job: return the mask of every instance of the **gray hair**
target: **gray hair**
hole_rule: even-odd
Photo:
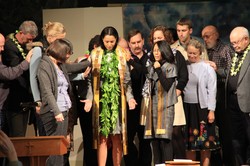
[[[19,30],[21,31],[25,34],[30,34],[36,37],[38,34],[38,30],[37,26],[34,21],[25,21],[20,25]]]
[[[194,47],[200,51],[200,55],[202,55],[202,53],[205,49],[202,43],[196,39],[192,38],[187,45],[187,48],[189,46],[193,46]]]

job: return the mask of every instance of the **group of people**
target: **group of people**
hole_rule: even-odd
[[[25,136],[27,124],[33,121],[37,130],[37,136],[64,135],[70,143],[73,139],[73,129],[79,117],[83,136],[84,152],[84,161],[86,165],[97,165],[101,166],[110,165],[121,165],[122,156],[126,165],[133,166],[158,164],[175,159],[183,159],[200,160],[202,166],[210,166],[211,151],[219,151],[222,158],[221,165],[236,166],[250,163],[250,155],[248,151],[250,139],[249,132],[250,123],[248,101],[249,91],[247,90],[250,50],[248,30],[244,27],[237,27],[232,30],[229,37],[231,45],[223,43],[220,39],[218,30],[215,26],[209,25],[203,28],[201,35],[202,39],[192,36],[193,27],[190,19],[182,18],[176,22],[176,31],[161,24],[152,28],[149,36],[151,48],[148,52],[144,47],[144,36],[138,29],[130,30],[125,39],[120,37],[116,29],[110,25],[106,27],[97,35],[90,40],[88,54],[79,57],[73,62],[67,61],[73,53],[73,47],[70,41],[66,39],[66,30],[60,22],[49,22],[44,27],[44,37],[38,42],[32,42],[37,36],[37,27],[33,21],[24,21],[16,32],[9,35],[5,38],[0,34],[1,62],[2,60],[0,75],[1,83],[0,126],[10,137]],[[68,153],[63,156],[49,156],[46,165],[69,165],[68,159],[70,152],[70,147]],[[28,52],[26,45],[31,45],[32,49]],[[36,103],[29,108],[26,103]],[[138,143],[135,143],[136,135]]]

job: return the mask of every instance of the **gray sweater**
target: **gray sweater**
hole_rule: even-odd
[[[44,55],[41,60],[40,63],[37,74],[41,96],[42,101],[41,114],[43,114],[47,112],[52,110],[55,116],[61,113],[57,105],[57,101],[58,87],[57,73],[54,65],[50,58],[48,56]],[[65,77],[69,84],[69,88],[68,91],[70,95],[72,94],[72,90],[69,79],[68,74],[68,73],[81,72],[85,70],[90,64],[89,60],[84,62],[86,63],[76,64],[72,64],[71,67],[67,67],[67,69],[65,64],[60,64],[59,66],[63,72],[65,76]]]
[[[208,110],[215,111],[216,103],[217,82],[217,79],[216,74],[213,68],[208,64],[203,61],[199,61],[201,62],[193,63],[187,66],[188,68],[189,76],[189,80],[184,90],[184,102],[189,103],[194,103],[195,100],[198,100],[195,103],[199,103],[201,108],[208,108]],[[196,79],[196,84],[198,86],[194,86],[195,82]],[[192,77],[196,78],[192,80]]]

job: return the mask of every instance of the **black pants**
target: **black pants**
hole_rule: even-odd
[[[7,110],[6,112],[6,116],[8,125],[8,132],[10,137],[23,137],[27,134],[26,133],[28,122],[30,111],[30,110],[25,111],[21,111],[17,112],[11,110]]]
[[[82,133],[83,139],[83,149],[84,151],[83,155],[84,162],[86,166],[97,166],[97,150],[95,149],[93,149],[93,143],[92,118],[92,111],[89,112],[85,112],[84,108],[84,104],[80,102],[77,103],[78,116],[80,121],[80,125]]]
[[[44,114],[41,115],[41,119],[44,125],[44,128],[46,132],[47,137],[48,136],[57,136],[62,135],[66,137],[67,136],[68,120],[68,115],[67,111],[62,113],[64,117],[64,120],[61,122],[57,122],[56,120],[53,112],[48,112]],[[64,162],[64,156],[62,155],[51,155],[53,156],[49,156],[46,162],[46,166],[53,166],[57,165],[59,166],[63,166]]]
[[[141,166],[139,165],[146,166],[151,166],[152,158],[152,153],[150,144],[150,140],[146,139],[144,139],[144,126],[139,125],[140,108],[140,104],[138,102],[136,109],[134,110],[127,110],[127,127],[128,147],[128,154],[124,156],[125,165],[128,166]],[[136,134],[137,134],[138,139],[139,143],[138,151],[134,142]]]
[[[185,159],[186,157],[186,148],[184,134],[184,126],[173,126],[173,131],[172,138],[171,142],[173,146],[173,157],[176,159]]]
[[[230,107],[228,107],[231,114],[232,128],[232,142],[234,153],[234,157],[236,161],[236,166],[241,165],[247,164],[250,165],[250,114],[248,113],[244,113],[240,110],[237,99],[237,94],[232,94],[231,96],[230,94],[229,106]]]
[[[36,120],[37,132],[36,134],[39,136],[46,136],[46,134],[43,123],[39,114],[36,113],[35,116]]]
[[[154,164],[161,164],[166,162],[164,161],[169,161],[173,160],[173,148],[171,143],[170,140],[166,139],[154,139],[152,140],[152,144],[154,159]]]
[[[211,163],[214,157],[215,159],[216,157],[216,163],[220,163],[222,166],[222,162],[225,166],[229,166],[234,162],[233,159],[233,155],[232,150],[233,152],[232,145],[231,122],[230,117],[231,119],[230,112],[226,110],[225,105],[225,88],[223,83],[219,83],[217,87],[217,98],[215,114],[215,120],[216,124],[219,128],[219,136],[221,144],[222,154],[222,156],[218,155],[221,153],[216,152],[212,152],[211,155]]]

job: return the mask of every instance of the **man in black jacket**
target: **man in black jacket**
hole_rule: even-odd
[[[0,58],[0,130],[3,130],[4,124],[4,113],[2,110],[2,109],[4,102],[6,99],[9,92],[8,85],[7,87],[6,81],[15,79],[16,78],[20,76],[23,72],[24,71],[28,69],[31,56],[32,56],[32,51],[27,55],[26,59],[17,66],[15,67],[8,67],[2,64],[1,57]],[[0,35],[0,55],[4,48],[5,39],[4,37],[1,33]]]
[[[142,97],[142,88],[146,79],[146,75],[147,71],[146,64],[149,58],[147,54],[143,49],[144,43],[144,39],[141,32],[138,30],[131,30],[128,34],[128,42],[130,50],[132,55],[127,54],[127,62],[129,66],[131,78],[133,94],[135,99],[137,103],[135,110],[127,110],[127,125],[128,147],[128,154],[124,156],[124,160],[126,165],[131,166],[141,166],[139,165],[147,166],[151,166],[152,159],[152,155],[150,143],[150,140],[144,138],[144,126],[140,125],[140,113]],[[134,143],[136,134],[139,142],[139,146],[138,150]]]
[[[21,102],[29,102],[34,101],[30,92],[29,77],[29,73],[30,72],[26,71],[19,77],[9,82],[9,92],[8,97],[4,105],[4,107],[9,111],[6,111],[6,115],[8,122],[9,136],[14,137],[21,136],[25,136],[28,122],[29,111],[23,111],[20,105]],[[27,53],[26,48],[26,44],[32,41],[38,34],[38,30],[36,24],[32,21],[24,21],[20,26],[18,31],[14,33],[8,35],[5,42],[4,51],[2,54],[2,60],[3,64],[9,67],[13,67],[19,65],[26,57]]]

